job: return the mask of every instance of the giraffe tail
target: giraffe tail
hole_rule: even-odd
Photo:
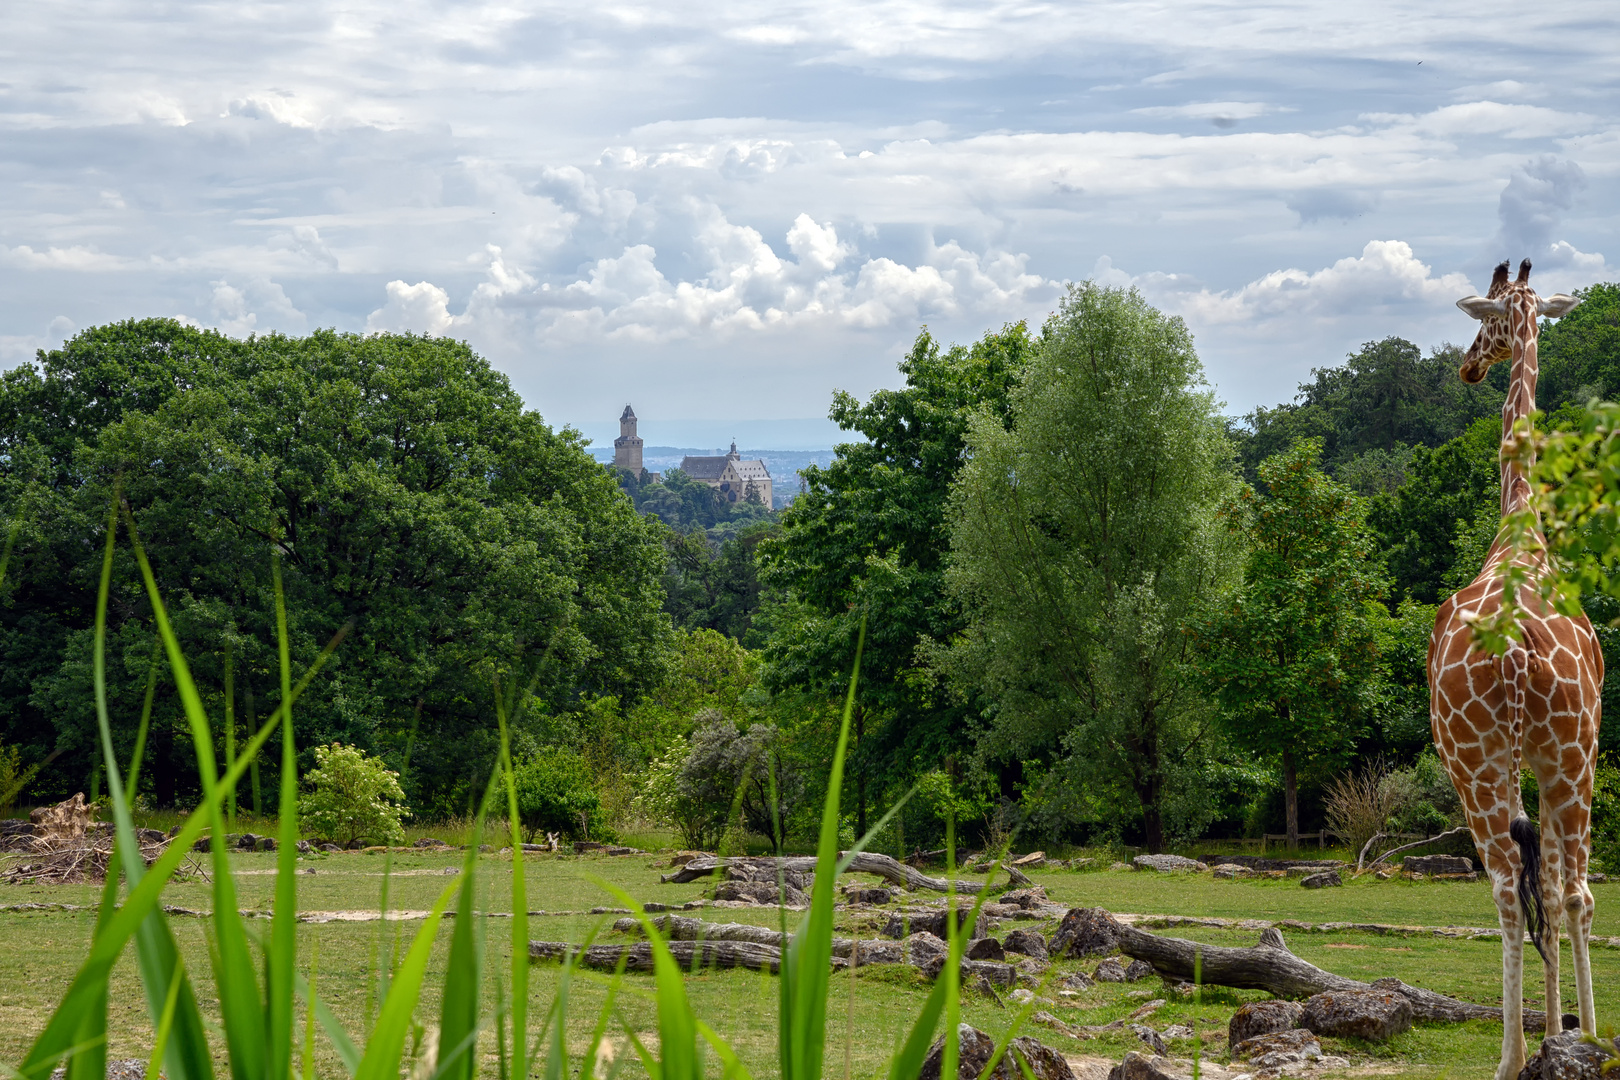
[[[1522,867],[1517,884],[1517,894],[1534,946],[1544,961],[1548,958],[1542,938],[1547,921],[1540,888],[1541,856],[1538,828],[1526,817],[1521,815],[1510,824],[1510,836],[1520,850]]]

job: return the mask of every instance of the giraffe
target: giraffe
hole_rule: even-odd
[[[1440,604],[1428,656],[1433,738],[1458,794],[1491,881],[1503,934],[1504,1042],[1497,1080],[1513,1080],[1526,1061],[1522,1009],[1525,930],[1544,962],[1546,1033],[1557,1034],[1562,1027],[1559,979],[1558,913],[1562,912],[1571,940],[1580,1029],[1596,1032],[1588,947],[1594,906],[1587,879],[1590,814],[1603,674],[1602,652],[1587,617],[1565,617],[1532,600],[1522,636],[1500,659],[1473,647],[1471,623],[1501,606],[1498,570],[1512,554],[1500,533],[1475,581]],[[1506,260],[1497,267],[1487,296],[1461,299],[1457,305],[1482,324],[1458,374],[1469,384],[1481,381],[1493,363],[1511,360],[1511,381],[1502,414],[1503,436],[1535,409],[1539,318],[1563,316],[1580,302],[1567,295],[1540,298],[1529,285],[1530,261],[1522,262],[1517,279],[1510,282]],[[1531,490],[1521,465],[1504,460],[1501,466],[1501,512],[1504,517],[1527,508]],[[1520,794],[1521,765],[1533,770],[1540,792],[1540,833],[1525,815]],[[1546,570],[1543,553],[1519,556],[1533,572]]]

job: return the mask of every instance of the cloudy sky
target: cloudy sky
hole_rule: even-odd
[[[1157,2],[1048,3],[923,0],[739,3],[361,0],[332,4],[23,0],[8,6],[0,62],[0,366],[13,366],[85,326],[136,315],[172,315],[231,332],[406,329],[469,338],[548,419],[604,436],[626,399],[634,402],[650,442],[692,442],[718,425],[822,418],[834,387],[865,393],[896,381],[894,363],[923,324],[954,341],[1053,310],[1066,281],[1131,283],[1191,325],[1212,380],[1233,413],[1288,398],[1311,367],[1335,363],[1362,342],[1396,333],[1428,346],[1473,334],[1452,301],[1484,284],[1499,258],[1533,257],[1543,293],[1620,277],[1620,8],[1607,3]],[[755,445],[831,442],[823,424],[752,425]]]

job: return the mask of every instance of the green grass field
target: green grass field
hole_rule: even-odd
[[[1060,904],[1148,914],[1436,926],[1495,926],[1494,909],[1485,883],[1356,880],[1340,889],[1307,891],[1294,882],[1215,881],[1208,875],[1051,871],[1032,875]],[[1464,999],[1494,1004],[1499,999],[1500,951],[1496,941],[1349,932],[1286,932],[1295,952],[1325,969],[1365,980],[1390,975]],[[18,1062],[68,984],[91,939],[90,911],[0,911],[0,1062]],[[928,987],[913,970],[875,967],[833,976],[827,1069],[863,1078],[878,1073],[921,1004]],[[298,959],[353,1034],[362,1033],[377,1005],[373,973],[401,940],[407,941],[420,923],[368,921],[303,924]],[[700,897],[705,884],[660,885],[667,860],[654,857],[528,857],[524,863],[532,911],[579,912],[612,902],[593,879],[612,881],[643,901],[682,902]],[[698,1014],[731,1040],[756,1078],[775,1076],[775,987],[771,975],[732,971],[691,975],[688,987]],[[1500,1027],[1472,1024],[1416,1029],[1385,1046],[1339,1046],[1336,1051],[1397,1076],[1478,1076],[1495,1066]],[[384,855],[355,852],[301,858],[298,903],[304,912],[376,912],[382,896]],[[391,910],[429,908],[459,864],[455,854],[395,853],[388,885]],[[1099,1024],[1120,1018],[1166,989],[1158,979],[1100,987],[1071,998],[1052,993],[1051,1011],[1070,1024]],[[112,1055],[146,1056],[152,1032],[130,952],[113,975]],[[1223,1053],[1226,1023],[1236,1006],[1265,994],[1211,989],[1199,1008],[1175,998],[1150,1018],[1159,1030],[1173,1022],[1196,1023],[1212,1053]],[[234,855],[243,908],[269,907],[274,855]],[[1602,948],[1593,952],[1600,1021],[1620,1023],[1620,950]],[[596,928],[606,932],[613,916],[549,914],[531,920],[531,937],[580,942]],[[94,904],[95,889],[81,886],[7,886],[0,903]],[[511,862],[501,856],[481,858],[481,910],[508,912]],[[583,1050],[604,989],[593,976],[578,990],[570,1016],[570,1043]],[[1033,1034],[1069,1055],[1119,1058],[1130,1044],[1120,1037],[1078,1041],[1045,1028]],[[620,1011],[638,1032],[654,1032],[650,977],[629,976]],[[203,917],[172,920],[190,967],[208,968]],[[1596,885],[1598,935],[1620,937],[1620,885]],[[967,996],[964,1020],[993,1033],[1004,1029],[1012,1015],[983,997]],[[207,911],[210,886],[195,879],[172,884],[165,894],[169,905]],[[498,964],[511,954],[509,919],[481,919],[488,959]],[[442,931],[418,1019],[433,1021],[449,935]],[[1253,945],[1254,932],[1184,927],[1171,933],[1216,945]],[[559,969],[535,966],[531,1008],[543,1012],[550,1002]],[[873,936],[882,916],[842,914],[839,933]],[[724,909],[711,919],[775,924],[774,909]],[[317,1059],[322,1076],[342,1075],[336,1056],[319,1036]],[[1536,965],[1527,980],[1527,998],[1539,1004],[1542,978]],[[1058,975],[1095,966],[1096,958],[1053,965]],[[1564,1007],[1574,1007],[1566,945]],[[254,920],[249,928],[265,933],[269,922]]]

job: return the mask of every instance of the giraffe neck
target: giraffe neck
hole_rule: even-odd
[[[1534,321],[1515,304],[1510,320],[1513,342],[1510,386],[1502,410],[1502,437],[1505,442],[1518,422],[1534,412],[1538,372],[1537,344]],[[1524,465],[1502,457],[1500,465],[1501,511],[1503,518],[1528,508],[1531,492]]]

